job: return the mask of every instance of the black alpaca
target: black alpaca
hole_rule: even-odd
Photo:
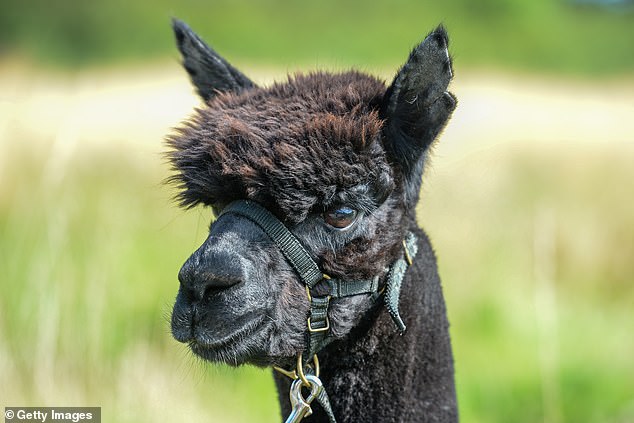
[[[181,21],[172,23],[185,67],[205,104],[168,139],[170,160],[176,172],[171,180],[180,187],[179,200],[185,208],[203,204],[211,207],[218,220],[211,225],[207,241],[187,260],[179,274],[180,286],[172,317],[172,334],[203,359],[235,365],[248,364],[294,369],[299,355],[306,368],[316,350],[321,364],[320,376],[338,422],[454,422],[458,421],[453,376],[453,362],[444,302],[433,249],[414,218],[422,177],[431,144],[442,130],[456,106],[455,97],[446,90],[453,76],[447,34],[441,26],[432,32],[413,51],[388,88],[377,78],[358,72],[299,74],[265,89],[257,86],[208,46]],[[318,277],[309,283],[299,267],[261,221],[240,210],[253,206],[288,231],[318,271],[332,279]],[[291,379],[275,372],[283,417],[292,411],[288,398]],[[329,422],[325,410],[313,403],[311,422]],[[415,253],[413,263],[399,272],[396,265]],[[325,301],[324,316],[317,320],[316,299]],[[344,290],[349,295],[334,296],[335,289]],[[318,337],[307,329],[324,329]]]

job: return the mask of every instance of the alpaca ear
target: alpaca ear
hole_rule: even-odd
[[[446,90],[453,76],[451,60],[448,51],[448,37],[444,28],[440,26],[426,37],[411,53],[408,60],[398,72],[383,98],[380,113],[385,122],[383,130],[383,141],[386,152],[394,167],[401,173],[407,205],[413,205],[417,202],[426,156],[431,145],[446,124],[457,104],[456,98]]]
[[[237,92],[256,86],[252,81],[230,64],[210,47],[185,23],[177,19],[173,19],[172,24],[178,48],[183,58],[183,66],[189,75],[200,96],[206,101],[214,97],[217,93],[230,91]]]

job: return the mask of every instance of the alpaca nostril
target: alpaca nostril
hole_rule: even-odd
[[[230,287],[236,284],[226,285],[220,285],[211,283],[206,286],[202,292],[200,292],[200,298],[203,303],[208,303],[212,298],[212,297]]]
[[[204,273],[195,275],[193,283],[180,285],[186,290],[186,294],[191,301],[198,301],[207,302],[215,295],[241,282],[241,278],[233,277],[229,278],[225,277],[216,277]]]
[[[213,254],[202,256],[197,256],[196,252],[182,267],[179,272],[178,278],[185,295],[192,301],[208,300],[216,293],[238,284],[244,280],[244,272],[239,261],[234,258],[225,256],[224,254]]]
[[[240,283],[242,279],[239,275],[233,274],[212,274],[204,273],[199,276],[197,287],[199,298],[206,301],[215,294]]]
[[[210,298],[213,293],[227,289],[245,280],[249,262],[237,248],[234,244],[226,240],[221,236],[210,234],[207,239],[188,259],[179,271],[178,278],[185,295],[192,302]]]

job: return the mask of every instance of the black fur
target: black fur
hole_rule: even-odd
[[[399,167],[405,179],[407,207],[417,203],[426,154],[431,145],[445,125],[456,106],[456,98],[446,90],[453,75],[450,57],[448,53],[448,37],[444,28],[440,25],[436,30],[430,33],[423,42],[413,49],[408,60],[395,77],[390,87],[387,89],[381,110],[381,115],[386,121],[383,138],[390,141],[384,145],[393,164]]]
[[[212,49],[183,22],[173,18],[172,24],[179,50],[183,57],[183,65],[197,89],[200,96],[206,101],[212,98],[219,92],[234,91],[234,92],[255,87],[253,82],[236,69]]]
[[[169,138],[169,158],[176,172],[170,180],[180,187],[179,201],[187,207],[203,204],[219,210],[232,200],[245,198],[259,202],[282,219],[327,274],[347,280],[379,276],[384,284],[387,268],[402,252],[401,242],[408,230],[419,235],[419,252],[402,285],[401,313],[409,330],[401,337],[384,309],[363,295],[333,300],[329,312],[332,334],[338,339],[319,353],[323,380],[339,422],[457,422],[452,359],[446,315],[434,254],[425,233],[417,227],[414,214],[427,152],[455,108],[455,97],[446,91],[452,75],[446,31],[440,26],[415,48],[389,88],[372,76],[356,72],[299,74],[268,88],[257,87],[206,45],[185,25],[175,20],[174,28],[186,69],[207,104]],[[251,220],[227,214],[211,226],[208,239],[186,262],[178,276],[181,284],[172,316],[173,337],[190,345],[193,352],[206,359],[237,365],[245,363],[292,367],[296,356],[304,350],[308,302],[303,285],[272,241]],[[323,211],[343,206],[358,209],[360,216],[348,230],[338,231],[323,220]],[[276,374],[283,414],[288,414],[288,380]],[[314,405],[315,414],[305,421],[327,421],[323,411]]]

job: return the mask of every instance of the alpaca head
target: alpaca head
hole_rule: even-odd
[[[417,199],[428,149],[446,123],[456,105],[455,97],[446,90],[453,75],[444,28],[435,29],[416,47],[389,87],[374,77],[355,72],[337,74],[317,73],[289,77],[287,81],[261,89],[204,43],[183,22],[175,21],[173,26],[186,69],[205,104],[167,140],[170,147],[168,155],[176,174],[170,179],[179,186],[179,202],[187,208],[200,204],[210,207],[217,216],[232,200],[249,199],[268,209],[294,234],[323,272],[340,279],[384,278],[387,269],[398,254]],[[172,315],[172,333],[177,340],[188,343],[194,353],[206,359],[234,364],[286,365],[305,348],[309,304],[305,287],[275,244],[256,223],[238,215],[227,214],[210,226],[208,238],[183,266],[179,274],[180,287]],[[329,308],[330,334],[337,339],[346,337],[373,305],[367,294],[333,300]],[[313,288],[318,294],[323,283]]]

